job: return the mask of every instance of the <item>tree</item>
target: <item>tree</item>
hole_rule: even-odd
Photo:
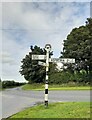
[[[76,60],[76,68],[79,72],[81,69],[85,69],[88,74],[88,71],[90,71],[91,73],[92,69],[92,48],[91,50],[92,46],[92,18],[89,19],[88,18],[85,26],[81,26],[78,28],[74,28],[67,37],[66,41],[65,39],[64,41],[64,45],[63,52],[60,53],[62,53],[62,57],[73,58],[77,59]]]
[[[0,90],[2,87],[2,82],[0,77]]]
[[[90,46],[90,57],[88,62],[89,66],[89,70],[91,73],[92,69],[92,18],[88,18],[86,22],[86,25],[88,29],[89,33]]]
[[[25,58],[21,61],[22,63],[20,73],[20,74],[25,76],[24,77],[28,82],[29,80],[29,83],[33,82],[34,84],[35,82],[38,83],[44,82],[46,73],[45,72],[45,67],[43,66],[39,66],[38,64],[38,60],[32,60],[32,54],[36,54],[40,55],[38,54],[45,55],[46,53],[45,49],[39,48],[41,47],[35,46],[34,47],[32,46],[30,47],[31,51],[30,53],[29,51],[29,54],[25,56]],[[50,55],[51,57],[52,53],[51,51]],[[44,62],[46,61],[44,60],[40,60]]]

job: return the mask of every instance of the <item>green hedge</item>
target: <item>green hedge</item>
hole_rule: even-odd
[[[10,88],[20,86],[25,84],[26,83],[21,83],[13,81],[12,81],[6,80],[8,81],[2,81],[2,88]]]
[[[59,84],[59,83],[63,84],[62,83],[74,82],[79,83],[85,83],[83,84],[87,83],[85,84],[90,84],[92,79],[92,74],[87,74],[84,72],[77,73],[79,72],[72,73],[68,71],[64,72],[66,71],[61,71],[63,72],[57,72],[53,74],[50,75],[49,79],[49,83]]]

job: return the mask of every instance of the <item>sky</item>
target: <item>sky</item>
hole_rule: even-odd
[[[25,79],[21,76],[19,72],[21,64],[21,60],[25,57],[25,55],[29,53],[31,44],[32,45],[36,45],[42,48],[44,48],[47,43],[51,44],[53,53],[53,57],[56,58],[60,57],[60,52],[62,51],[63,47],[63,39],[64,41],[73,28],[78,27],[82,25],[85,25],[86,19],[90,17],[90,2],[86,0],[83,0],[86,2],[81,1],[75,2],[48,2],[37,2],[26,2],[21,2],[21,0],[17,2],[17,0],[16,1],[12,0],[12,2],[6,2],[6,0],[4,0],[4,1],[0,3],[0,9],[2,6],[2,13],[0,10],[0,15],[2,19],[2,24],[0,24],[0,67],[0,76],[2,80],[14,80],[20,82],[25,82]]]

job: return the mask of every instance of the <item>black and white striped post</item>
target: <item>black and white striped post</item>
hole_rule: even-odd
[[[46,60],[46,63],[39,61],[38,64],[42,66],[45,66],[46,68],[46,74],[45,87],[45,107],[49,106],[48,105],[48,80],[49,76],[48,78],[49,66],[49,62],[52,62],[57,63],[58,62],[65,63],[69,64],[67,63],[75,63],[75,59],[73,58],[50,58],[50,54],[49,56],[51,49],[51,45],[49,44],[47,44],[45,45],[46,55],[38,55],[36,54],[32,55],[32,60]]]
[[[49,66],[49,54],[51,49],[51,45],[50,44],[46,44],[45,46],[46,54],[46,74],[45,87],[45,107],[49,106],[48,105],[48,80],[49,76],[48,78]]]

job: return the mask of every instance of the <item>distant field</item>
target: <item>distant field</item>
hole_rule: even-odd
[[[90,118],[90,113],[91,115],[90,110],[90,103],[88,102],[61,102],[59,103],[55,103],[49,104],[48,108],[45,108],[44,105],[40,105],[33,107],[27,109],[12,116],[11,118]],[[9,119],[7,120],[11,120],[13,119]]]
[[[90,86],[76,86],[62,85],[49,85],[49,90],[90,90],[91,89]],[[23,86],[22,89],[25,90],[44,90],[44,84],[27,84]]]

